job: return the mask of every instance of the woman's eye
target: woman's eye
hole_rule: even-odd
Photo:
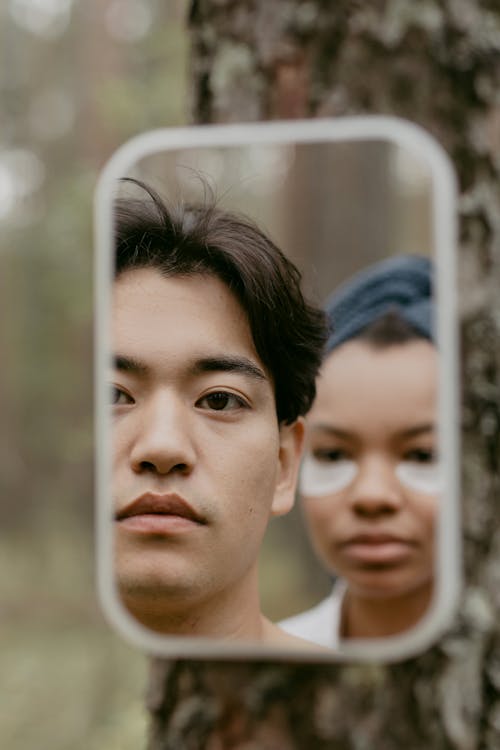
[[[110,404],[113,406],[133,403],[132,397],[127,393],[121,389],[115,386],[111,386]]]
[[[247,407],[247,403],[241,398],[230,392],[221,391],[219,392],[213,392],[206,395],[198,401],[196,405],[198,407],[215,411],[227,411]]]
[[[435,452],[433,449],[417,448],[406,452],[404,456],[404,460],[420,464],[427,464],[434,463],[438,460]]]
[[[341,449],[317,449],[312,451],[312,456],[318,461],[327,463],[328,462],[333,462],[331,463],[347,460],[350,458],[345,451]]]

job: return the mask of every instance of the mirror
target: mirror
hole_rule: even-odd
[[[454,299],[455,190],[451,166],[437,143],[421,129],[395,118],[363,117],[332,120],[184,128],[146,133],[122,147],[103,170],[96,193],[96,331],[98,575],[101,601],[110,620],[122,634],[153,653],[181,656],[277,656],[306,660],[349,658],[397,659],[421,650],[440,634],[453,610],[459,586],[456,406],[457,371]],[[348,331],[340,342],[329,339],[312,409],[302,418],[323,340],[318,316],[289,293],[291,279],[276,260],[276,245],[301,272],[303,293],[316,307],[329,306],[335,334]],[[401,331],[359,337],[379,318],[378,303],[399,324],[399,294],[406,299],[408,274],[423,285]],[[357,315],[369,316],[354,334],[349,331]],[[253,293],[244,275],[260,279]],[[165,267],[162,246],[169,247],[170,265]],[[246,271],[234,260],[247,257]]]

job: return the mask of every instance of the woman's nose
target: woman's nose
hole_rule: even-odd
[[[357,515],[367,517],[377,517],[381,515],[393,514],[400,510],[403,500],[402,490],[396,476],[391,462],[387,459],[377,457],[360,463],[357,476],[350,488],[350,500],[352,509]]]

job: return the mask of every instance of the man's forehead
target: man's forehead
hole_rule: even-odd
[[[182,315],[198,315],[201,321],[230,313],[230,318],[224,322],[229,329],[229,322],[238,321],[242,327],[249,327],[248,316],[235,295],[227,284],[214,275],[204,273],[164,275],[157,267],[142,267],[124,271],[115,279],[112,289],[112,312],[114,316],[128,314],[164,314],[171,318],[173,314]]]
[[[113,357],[119,357],[120,370],[146,375],[151,370],[171,371],[175,368],[189,374],[199,374],[218,371],[237,372],[253,379],[271,381],[270,376],[257,353],[247,317],[233,293],[217,277],[204,275],[164,277],[157,269],[143,268],[124,272],[116,279],[113,299],[112,330]]]

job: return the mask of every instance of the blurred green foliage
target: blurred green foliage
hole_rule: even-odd
[[[81,747],[90,750],[136,750],[145,744],[147,720],[142,702],[147,682],[147,658],[119,640],[104,621],[95,598],[94,575],[93,519],[92,204],[95,181],[102,164],[121,143],[142,130],[186,123],[187,39],[184,20],[186,0],[164,3],[154,0],[116,0],[50,3],[7,0],[0,10],[0,296],[1,303],[0,344],[0,397],[3,417],[0,432],[0,660],[0,746],[12,750],[59,750]]]

